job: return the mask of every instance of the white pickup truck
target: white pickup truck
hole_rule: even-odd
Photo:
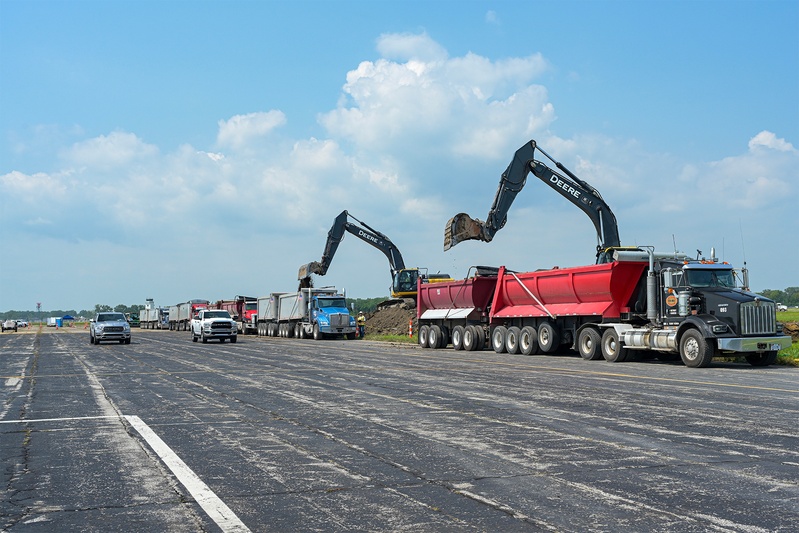
[[[232,343],[236,343],[238,330],[237,322],[232,319],[228,311],[216,309],[202,309],[191,319],[191,325],[192,341],[196,343],[199,338],[203,343],[207,343],[209,339],[218,339],[223,343],[227,338]]]

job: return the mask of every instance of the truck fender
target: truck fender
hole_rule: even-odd
[[[623,333],[626,331],[634,329],[634,328],[631,324],[621,323],[602,323],[598,324],[585,324],[588,325],[594,325],[599,327],[600,329],[605,328],[611,328],[615,329],[620,339],[623,338]]]
[[[690,329],[696,329],[706,338],[714,338],[718,336],[712,331],[712,324],[721,324],[722,322],[712,315],[703,314],[701,315],[693,315],[689,316],[678,326],[676,340],[677,346],[679,346],[680,340],[683,334]]]

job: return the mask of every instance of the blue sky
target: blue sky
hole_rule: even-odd
[[[593,263],[596,240],[590,220],[543,184],[529,182],[512,207],[507,225],[491,243],[467,242],[443,253],[443,228],[447,219],[460,211],[485,219],[501,175],[517,148],[531,139],[599,190],[615,212],[623,245],[654,245],[659,250],[711,251],[738,266],[746,259],[755,290],[799,285],[796,237],[799,178],[799,1],[468,1],[452,2],[168,1],[62,2],[0,0],[0,219],[3,229],[2,278],[19,280],[0,286],[0,309],[73,308],[140,303],[150,297],[163,306],[194,298],[217,299],[295,289],[298,266],[320,257],[334,217],[344,209],[391,237],[409,264],[462,277],[473,264],[505,265],[520,270]],[[327,275],[315,284],[343,286],[353,298],[388,294],[388,264],[383,254],[349,235],[342,243]]]

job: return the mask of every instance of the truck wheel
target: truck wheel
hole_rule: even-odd
[[[192,342],[197,342],[198,338],[194,333],[192,330]]]
[[[321,331],[318,324],[314,324],[313,329],[313,336],[314,340],[322,340],[324,336],[324,335]]]
[[[491,339],[492,347],[496,353],[504,353],[506,349],[505,342],[506,342],[507,330],[504,326],[498,326],[494,328],[491,334]]]
[[[701,334],[698,330],[692,329],[685,332],[680,341],[680,356],[686,366],[696,368],[703,368],[709,366],[714,354],[714,348]]]
[[[486,341],[485,331],[483,327],[479,325],[475,325],[474,328],[476,335],[477,343],[476,341],[475,351],[481,351],[485,349],[487,340]]]
[[[537,333],[536,329],[531,326],[526,326],[521,329],[519,337],[519,347],[522,354],[527,356],[536,354],[538,351],[538,346]]]
[[[462,340],[463,349],[467,351],[475,351],[476,347],[477,341],[475,326],[471,325],[464,326],[463,335],[463,342]]]
[[[746,359],[749,364],[756,367],[762,367],[769,366],[775,363],[777,358],[778,352],[776,351],[769,351],[761,353],[755,353],[746,355]]]
[[[548,354],[556,351],[560,343],[560,336],[558,331],[552,323],[548,322],[542,322],[538,328],[538,345],[541,351]]]
[[[420,327],[418,334],[418,341],[419,345],[423,348],[427,348],[429,333],[430,329],[428,325],[424,325]]]
[[[597,330],[592,327],[585,327],[580,333],[578,337],[578,350],[582,358],[586,360],[597,360],[602,358],[601,345],[601,336]]]
[[[236,343],[237,341],[237,336],[233,336],[229,338],[231,343]]]
[[[206,337],[204,333],[205,332],[201,333],[201,339],[203,343],[207,343],[208,341],[207,337]]]
[[[510,354],[518,354],[520,351],[520,344],[519,340],[521,332],[520,328],[513,326],[507,329],[505,344],[507,353]]]
[[[463,350],[464,348],[463,342],[464,330],[463,326],[458,325],[453,328],[452,335],[452,342],[454,350]]]
[[[622,362],[626,360],[628,356],[629,349],[622,346],[617,333],[615,329],[611,327],[606,329],[601,338],[601,349],[602,355],[606,361],[613,362]]]
[[[442,331],[439,325],[431,325],[428,336],[428,347],[432,349],[437,349],[441,348],[442,340]]]
[[[94,345],[94,338],[90,333],[90,344]]]

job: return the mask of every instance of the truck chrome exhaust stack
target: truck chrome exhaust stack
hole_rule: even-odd
[[[472,219],[467,213],[460,213],[448,220],[445,227],[444,242],[444,251],[448,250],[453,246],[465,240],[482,240],[488,242],[491,240],[486,238],[484,233],[485,225],[480,219]]]

